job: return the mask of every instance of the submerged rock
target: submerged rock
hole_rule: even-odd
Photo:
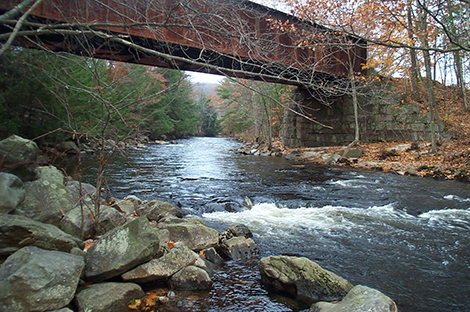
[[[86,260],[85,275],[88,280],[94,282],[102,281],[119,275],[137,266],[150,260],[158,251],[160,246],[159,241],[159,233],[150,223],[145,217],[140,217],[129,222],[108,232],[99,239],[88,251],[86,255]]]
[[[0,213],[9,213],[15,209],[18,205],[24,201],[25,197],[25,192],[24,185],[20,178],[15,175],[7,173],[0,172]]]
[[[351,283],[332,272],[324,269],[314,262],[304,257],[274,256],[262,258],[260,262],[260,271],[263,284],[272,291],[289,294],[293,297],[300,300],[308,302],[321,301],[319,300],[328,301],[340,300],[354,287]]]
[[[68,305],[72,300],[75,294],[78,284],[80,275],[85,264],[83,258],[79,256],[57,251],[50,251],[31,246],[23,248],[10,256],[0,268],[0,311],[43,311],[59,309]]]
[[[398,310],[394,301],[387,296],[377,290],[361,285],[357,285],[348,293],[344,299],[337,303],[319,302],[311,306],[309,312],[361,312],[365,311],[374,312],[397,312]]]
[[[132,283],[123,283],[110,282],[106,283],[102,283],[90,285],[79,291],[75,298],[74,302],[80,312],[92,311],[95,312],[127,312],[131,310],[128,307],[132,300],[144,297],[145,294],[139,285]]]

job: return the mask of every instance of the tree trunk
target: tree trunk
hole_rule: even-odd
[[[411,92],[413,100],[417,101],[419,100],[418,83],[418,69],[417,54],[415,49],[409,49],[411,65],[410,72]],[[407,26],[408,36],[412,43],[415,42],[414,38],[414,34],[413,30],[414,30],[412,15],[412,2],[413,1],[409,0],[407,6],[408,6],[407,11],[408,28]]]
[[[436,135],[435,122],[435,99],[433,82],[432,77],[432,71],[431,58],[429,50],[429,44],[428,39],[426,36],[428,28],[427,25],[427,15],[424,9],[420,13],[421,39],[424,47],[423,52],[425,66],[426,78],[426,86],[427,96],[429,108],[429,114],[431,145],[433,153],[437,153]],[[425,1],[422,5],[426,5]]]

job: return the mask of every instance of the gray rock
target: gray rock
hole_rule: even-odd
[[[250,229],[246,226],[242,224],[237,224],[226,229],[224,232],[220,233],[219,238],[220,242],[223,243],[223,241],[236,237],[252,238],[254,236],[253,235]]]
[[[182,212],[170,203],[160,201],[156,200],[151,201],[144,204],[144,205],[137,208],[136,211],[139,216],[146,216],[150,221],[154,221],[159,222],[163,219],[170,217],[175,217],[182,218],[183,216]]]
[[[257,244],[251,238],[239,237],[234,237],[224,241],[220,246],[220,253],[226,258],[237,260],[245,260],[255,258],[259,254],[259,250]]]
[[[94,211],[94,207],[89,207],[84,205],[83,226],[83,237],[82,236],[82,207],[77,207],[66,213],[64,217],[60,222],[59,227],[65,232],[78,238],[86,238],[92,237],[97,233],[103,234],[116,227],[122,225],[126,222],[126,218],[119,212],[115,209],[105,205],[101,205],[100,211],[98,230],[94,225],[92,216],[89,211]]]
[[[112,207],[117,209],[121,212],[126,214],[127,215],[133,215],[134,211],[140,206],[142,205],[142,200],[134,196],[128,196],[123,199],[118,201],[112,205]]]
[[[88,280],[94,282],[102,281],[119,275],[137,266],[150,260],[158,252],[159,246],[159,236],[156,230],[145,217],[141,217],[132,220],[127,223],[112,230],[103,235],[87,252],[86,259],[85,275]]]
[[[175,243],[175,247],[163,256],[157,259],[154,259],[137,267],[132,270],[127,272],[122,275],[122,279],[125,281],[130,281],[138,283],[153,281],[165,281],[177,272],[196,262],[199,256],[193,251],[183,244],[179,243]]]
[[[203,269],[193,265],[191,265],[178,272],[171,277],[169,281],[170,288],[181,290],[206,290],[212,288],[212,281],[208,273]]]
[[[203,269],[208,273],[210,277],[214,274],[215,270],[217,267],[218,266],[213,263],[208,261],[200,255],[198,255],[198,257],[194,263],[194,266],[196,266]]]
[[[32,246],[28,246],[23,248],[10,256],[0,268],[0,311],[43,311],[59,309],[68,305],[72,300],[74,296],[79,282],[79,278],[85,264],[82,257],[58,251],[48,251]]]
[[[65,186],[66,190],[67,190],[68,196],[72,201],[75,206],[79,206],[81,200],[81,203],[86,205],[89,207],[93,207],[94,200],[96,192],[96,187],[90,184],[77,181],[68,181]]]
[[[143,298],[145,294],[139,285],[131,283],[120,283],[110,282],[108,283],[102,283],[90,285],[77,293],[74,302],[80,312],[86,312],[90,311],[97,312],[127,312],[131,310],[127,306],[135,299]]]
[[[208,227],[200,220],[196,218],[180,219],[175,218],[158,223],[158,228],[167,229],[170,233],[170,239],[173,241],[180,241],[182,242],[191,249],[197,251],[212,247],[217,246],[219,238],[218,232],[214,229]]]
[[[0,258],[4,258],[15,252],[23,247],[31,245],[44,249],[68,252],[82,244],[80,240],[66,233],[65,233],[55,226],[38,222],[23,216],[5,214],[0,216]]]
[[[72,141],[64,141],[66,142],[62,142],[56,145],[56,149],[60,152],[66,153],[69,154],[79,154],[80,152],[80,150],[76,144]]]
[[[377,290],[361,285],[357,285],[348,293],[344,299],[337,303],[318,302],[311,306],[309,312],[361,312],[365,311],[372,312],[397,312],[398,310],[394,301],[387,296]]]
[[[204,255],[205,259],[216,265],[220,265],[222,264],[224,260],[222,258],[213,247],[202,250],[201,253]]]
[[[25,197],[25,191],[23,182],[17,176],[8,173],[0,172],[0,213],[8,213],[14,210],[20,203],[24,201]]]
[[[286,293],[297,299],[308,302],[318,301],[322,300],[327,301],[341,300],[353,287],[351,283],[335,274],[322,268],[318,264],[303,257],[272,256],[270,257],[262,258],[260,262],[260,271],[263,284],[271,291]]]
[[[354,148],[356,149],[351,149],[346,153],[345,157],[352,158],[360,158],[363,154],[364,150],[360,148]]]
[[[38,167],[38,173],[39,179],[35,181],[25,183],[26,199],[17,207],[13,213],[26,216],[38,221],[58,225],[62,216],[62,212],[66,212],[72,209],[76,205],[70,198],[69,193],[65,187],[64,182],[64,174],[56,168],[51,166],[46,167]]]
[[[36,178],[36,174],[35,170],[37,166],[37,159],[39,150],[35,142],[22,138],[16,135],[12,135],[6,139],[0,141],[0,166],[3,172],[8,172],[16,175],[24,181],[34,180]]]

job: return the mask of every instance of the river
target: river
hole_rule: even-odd
[[[299,169],[295,161],[279,157],[248,156],[238,155],[233,152],[241,144],[233,140],[221,138],[191,138],[167,145],[150,145],[143,149],[127,149],[124,154],[115,153],[109,161],[106,170],[107,184],[112,196],[119,198],[134,195],[144,200],[159,199],[178,205],[186,214],[200,217],[209,225],[220,231],[236,223],[243,223],[252,230],[262,257],[286,253],[304,256],[356,284],[366,285],[377,289],[391,297],[397,304],[400,311],[470,311],[470,184],[400,176],[395,174],[311,165]],[[190,294],[186,302],[179,302],[177,306],[168,306],[165,311],[297,311],[304,309],[286,298],[269,296],[260,284],[256,263],[229,263],[214,276],[214,289],[208,293]],[[85,161],[84,181],[93,182],[96,173],[91,161]],[[251,209],[242,209],[246,196],[254,203]]]

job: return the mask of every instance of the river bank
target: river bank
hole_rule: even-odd
[[[432,153],[430,142],[388,142],[360,144],[352,149],[343,157],[345,146],[312,147],[288,148],[284,146],[277,139],[270,148],[258,143],[246,143],[238,152],[244,154],[280,156],[298,160],[305,163],[311,163],[323,165],[367,169],[394,173],[404,175],[426,177],[442,180],[454,180],[464,182],[470,182],[470,142],[449,139],[440,141],[438,153]]]

